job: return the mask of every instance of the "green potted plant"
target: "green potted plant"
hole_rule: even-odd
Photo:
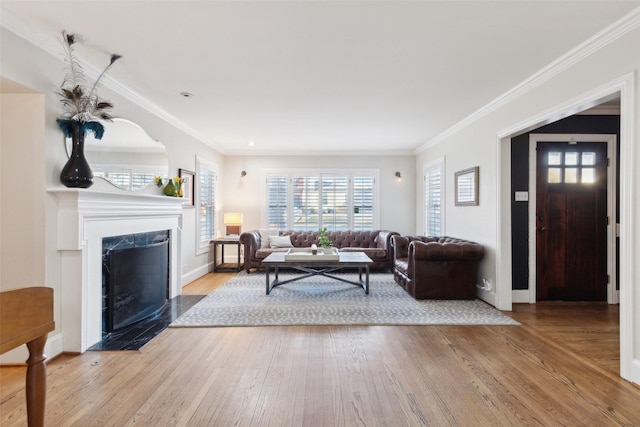
[[[113,53],[109,63],[93,84],[89,84],[79,62],[74,55],[75,35],[64,32],[62,34],[65,51],[65,61],[68,67],[68,71],[64,78],[59,93],[64,111],[57,123],[67,138],[72,138],[72,152],[68,161],[62,169],[60,177],[62,183],[68,187],[89,188],[93,183],[93,174],[84,154],[84,138],[87,131],[92,132],[97,139],[101,139],[104,132],[104,126],[98,120],[111,120],[111,116],[105,111],[114,108],[112,104],[100,98],[97,93],[100,82],[108,70],[121,56]]]
[[[324,227],[326,228],[321,228],[319,229],[318,242],[320,246],[324,249],[327,249],[331,247],[331,242],[329,238],[326,233],[328,228]]]

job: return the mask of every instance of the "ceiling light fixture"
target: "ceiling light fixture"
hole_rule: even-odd
[[[255,146],[255,142],[253,141],[249,141],[248,144],[250,146]]]

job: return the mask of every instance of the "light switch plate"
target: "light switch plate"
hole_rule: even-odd
[[[516,191],[515,194],[515,201],[528,201],[528,191]]]

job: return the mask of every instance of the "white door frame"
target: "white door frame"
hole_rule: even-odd
[[[529,297],[527,302],[536,303],[537,287],[536,231],[537,171],[537,161],[536,148],[538,142],[558,142],[569,141],[577,143],[594,142],[603,142],[607,144],[607,156],[610,161],[609,167],[607,167],[607,215],[610,219],[607,229],[607,273],[610,278],[607,288],[607,303],[616,305],[619,301],[619,293],[616,289],[616,271],[615,267],[616,257],[616,228],[615,217],[616,195],[616,134],[530,134],[529,139],[529,191],[528,204],[529,220],[528,226],[529,256],[529,274],[528,291]]]
[[[524,119],[498,132],[496,140],[497,148],[497,176],[496,189],[498,196],[497,202],[496,271],[496,307],[502,310],[511,310],[513,292],[512,288],[511,233],[511,203],[512,193],[510,185],[511,173],[510,155],[512,138],[605,102],[619,97],[621,110],[619,167],[620,171],[620,277],[620,376],[630,381],[640,384],[640,340],[640,323],[634,316],[634,306],[640,299],[634,283],[638,250],[635,244],[636,240],[635,185],[637,173],[634,166],[636,161],[634,136],[636,127],[636,97],[635,72],[631,72],[562,103],[551,105],[550,109]]]

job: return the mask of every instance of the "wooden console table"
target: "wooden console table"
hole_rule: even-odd
[[[213,246],[213,272],[239,272],[242,268],[243,264],[241,258],[241,248],[242,244],[240,243],[239,239],[223,238],[215,238],[210,241]],[[225,259],[224,253],[225,251],[225,245],[233,245],[237,246],[237,261],[234,266],[230,267],[226,266],[226,267],[223,266]],[[221,245],[222,252],[221,255],[221,261],[220,266],[217,262],[218,252],[218,245]]]
[[[44,426],[44,416],[46,397],[46,370],[44,349],[48,333],[54,330],[55,326],[53,319],[53,289],[45,287],[32,287],[3,292],[0,292],[0,355],[25,343],[29,350],[29,356],[27,360],[26,389],[28,427]]]

